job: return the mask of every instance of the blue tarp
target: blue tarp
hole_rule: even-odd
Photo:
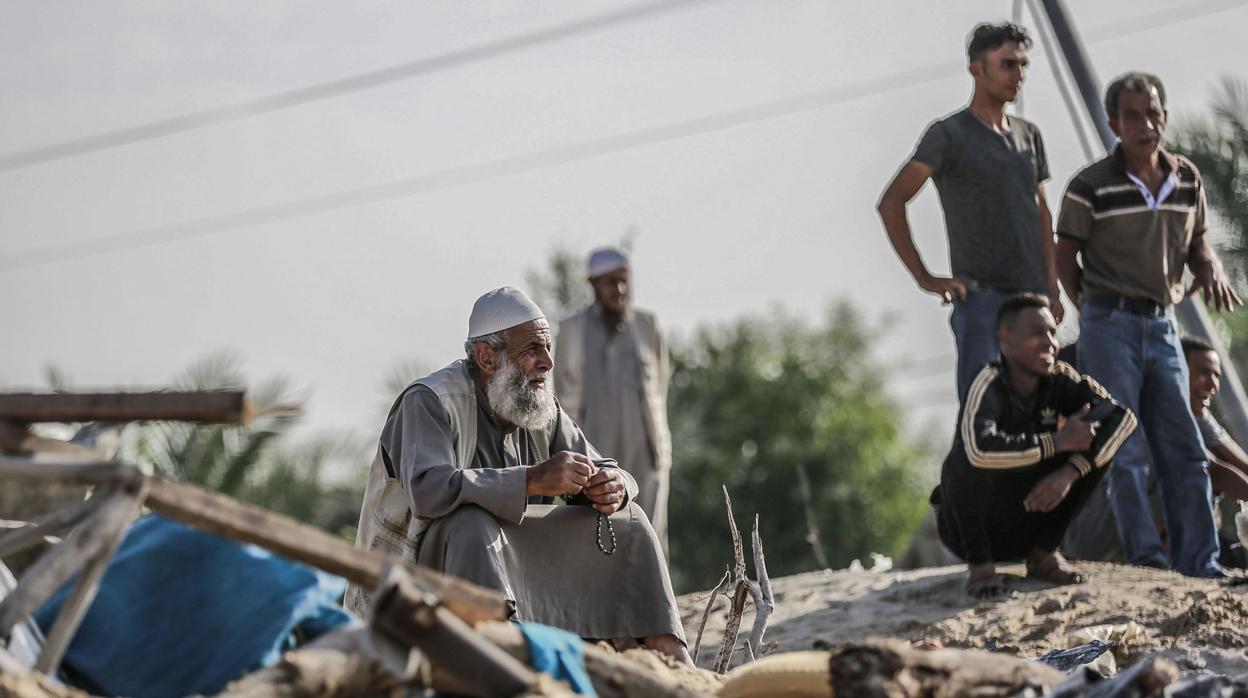
[[[597,696],[583,663],[582,640],[574,634],[560,629],[533,623],[520,623],[520,627],[529,645],[531,664],[533,668],[551,675],[555,678],[567,682],[576,693],[588,696]]]
[[[345,580],[284,559],[254,546],[241,545],[153,515],[135,522],[108,568],[96,599],[67,652],[63,665],[69,679],[94,694],[160,698],[221,691],[229,681],[276,661],[283,652],[351,620],[336,602],[347,586]],[[46,632],[75,580],[71,580],[35,616]]]

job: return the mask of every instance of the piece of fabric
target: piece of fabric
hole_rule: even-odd
[[[516,619],[541,623],[570,631],[581,637],[599,639],[669,634],[685,639],[665,560],[646,516],[636,504],[630,504],[610,516],[616,545],[613,555],[604,555],[597,543],[597,512],[586,505],[529,505],[521,525],[501,520],[470,504],[430,524],[417,563],[501,592],[515,603]],[[603,547],[611,551],[609,528],[602,526]]]
[[[1046,153],[1038,128],[1023,119],[1007,115],[1009,134],[999,134],[970,110],[965,109],[930,125],[918,144],[912,158],[931,167],[945,220],[952,274],[1007,291],[1047,289],[1036,194],[1038,186],[1050,177]]]
[[[1172,169],[1164,179],[1156,197],[1146,184],[1132,173],[1127,172],[1127,176],[1136,187],[1150,210],[1155,210],[1166,201],[1169,196],[1178,187],[1178,176]]]
[[[638,483],[638,502],[649,518],[666,551],[667,494],[669,470],[659,468],[647,418],[646,395],[639,346],[624,325],[609,325],[600,319],[587,325],[585,340],[584,401],[582,427],[604,453],[609,453]]]
[[[1070,521],[1096,485],[1119,446],[1135,428],[1135,415],[1115,402],[1103,388],[1060,361],[1050,375],[1042,377],[1034,394],[1025,400],[1011,389],[1004,362],[985,365],[973,384],[962,410],[954,443],[942,467],[940,487],[932,499],[939,500],[938,528],[942,540],[952,552],[972,564],[1020,559],[1034,548],[1052,551],[1058,547]],[[1100,420],[1100,426],[1090,448],[1078,453],[1058,453],[1054,437],[1059,419],[1079,412],[1085,404],[1107,403],[1114,405],[1111,413]],[[1069,462],[1081,473],[1064,501],[1050,513],[1027,512],[1022,503],[1036,482]]]
[[[548,674],[558,680],[564,681],[578,694],[589,696],[597,696],[584,664],[581,638],[562,630],[535,623],[519,623],[520,629],[526,639],[530,653],[530,665],[535,669]]]
[[[1084,304],[1080,316],[1079,369],[1099,381],[1116,399],[1137,414],[1143,427],[1125,441],[1108,476],[1108,491],[1127,559],[1133,564],[1169,567],[1189,576],[1203,577],[1216,574],[1219,550],[1206,457],[1196,421],[1190,409],[1188,371],[1172,316],[1142,316],[1120,310]],[[1149,498],[1150,461],[1163,504],[1170,555],[1158,534]]]
[[[1083,291],[1098,291],[1134,299],[1148,299],[1164,306],[1180,303],[1184,296],[1183,275],[1191,245],[1206,233],[1209,227],[1205,192],[1200,174],[1191,161],[1162,152],[1161,163],[1178,182],[1164,201],[1152,207],[1128,175],[1122,150],[1116,147],[1110,155],[1085,167],[1071,181],[1063,198],[1056,226],[1057,235],[1080,243],[1083,266]]]
[[[629,258],[624,251],[614,247],[605,247],[594,250],[589,256],[587,265],[588,277],[592,279],[601,275],[629,267]]]
[[[543,319],[544,314],[534,301],[522,291],[513,287],[502,287],[490,291],[480,296],[474,304],[469,320],[468,338],[478,338],[517,326],[534,320]]]
[[[556,343],[555,388],[565,409],[603,453],[610,455],[638,481],[638,498],[666,551],[671,440],[667,417],[667,395],[671,369],[667,346],[654,314],[633,308],[613,327],[605,323],[604,315],[597,305],[587,306],[561,321]]]
[[[228,682],[276,661],[283,652],[351,621],[336,603],[346,586],[345,580],[284,559],[254,546],[238,544],[151,514],[133,524],[103,577],[97,596],[66,653],[63,668],[77,686],[96,694],[162,697],[218,693]],[[45,631],[50,628],[75,579],[70,581],[35,616]]]

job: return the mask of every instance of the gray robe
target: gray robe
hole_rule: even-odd
[[[670,371],[666,345],[653,314],[631,308],[617,324],[610,326],[598,305],[591,305],[562,321],[556,347],[555,386],[561,400],[602,453],[611,455],[637,481],[639,492],[636,500],[646,513],[666,551],[667,543],[668,502],[671,449],[666,410],[667,388]]]
[[[536,464],[532,433],[517,429],[501,429],[493,420],[486,396],[477,391],[477,447],[469,469],[454,468],[454,445],[446,412],[432,390],[417,384],[405,394],[383,428],[380,446],[402,482],[414,509],[431,520],[418,551],[417,563],[499,591],[513,603],[517,619],[557,626],[588,638],[641,637],[668,633],[685,640],[661,547],[644,513],[633,501],[638,485],[624,472],[629,503],[610,517],[617,547],[613,555],[603,555],[597,543],[597,512],[588,506],[557,504],[554,497],[525,497],[526,469],[520,466]],[[601,457],[578,427],[561,409],[548,452],[571,451],[587,455],[600,467],[617,467],[614,460]],[[603,546],[611,550],[609,527],[602,525]]]

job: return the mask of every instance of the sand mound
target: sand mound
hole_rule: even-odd
[[[1004,567],[1010,591],[1004,599],[975,602],[963,593],[964,566],[882,573],[835,571],[812,572],[773,580],[777,606],[763,644],[781,652],[831,647],[870,637],[896,637],[936,645],[1004,652],[1023,657],[1037,657],[1051,650],[1075,646],[1100,633],[1122,643],[1115,653],[1120,667],[1159,651],[1188,669],[1206,669],[1234,676],[1248,673],[1248,587],[1224,587],[1213,581],[1187,578],[1171,572],[1105,563],[1080,563],[1091,578],[1086,584],[1062,587],[1022,578],[1022,566]],[[699,665],[707,667],[718,645],[728,605],[721,597],[708,623]],[[691,643],[696,635],[706,594],[689,594],[678,599]],[[748,609],[739,643],[743,641],[753,619]]]

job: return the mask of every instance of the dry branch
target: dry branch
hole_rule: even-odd
[[[732,572],[734,590],[732,594],[728,617],[717,655],[712,665],[714,671],[721,674],[727,671],[734,653],[747,598],[752,599],[755,609],[755,617],[749,640],[745,646],[747,660],[752,662],[760,648],[769,618],[775,606],[769,578],[767,574],[763,549],[759,532],[759,518],[756,513],[751,538],[755,571],[760,583],[753,583],[746,575],[744,553],[740,534],[736,525],[729,494],[725,486],[723,489],[734,553],[734,561]],[[712,603],[719,590],[718,586],[712,596]]]
[[[112,490],[98,495],[102,497],[99,507],[81,522],[62,543],[44,555],[23,573],[16,588],[0,603],[0,636],[7,636],[16,624],[39,608],[69,579],[94,557],[121,523],[128,520],[130,510],[117,505],[130,497],[125,491]]]
[[[712,667],[713,671],[720,674],[725,673],[730,663],[742,620],[745,602],[749,594],[749,583],[745,576],[745,561],[740,534],[735,522],[731,500],[725,485],[723,491],[734,552],[733,574],[735,586],[730,602],[729,615],[721,640],[720,647]]]
[[[754,560],[755,575],[758,581],[757,585],[752,584],[748,585],[755,607],[755,618],[749,641],[748,647],[754,648],[755,653],[761,652],[763,637],[771,614],[775,608],[774,597],[766,567],[764,553],[759,530],[759,518],[756,513],[752,534],[752,549]],[[750,661],[754,661],[755,657],[751,656]]]
[[[74,526],[97,507],[99,501],[92,497],[76,503],[72,506],[54,511],[34,522],[18,528],[12,529],[0,536],[0,559],[7,558],[28,548],[42,543],[46,536],[55,536]]]
[[[703,614],[701,620],[698,630],[693,653],[693,660],[696,665],[700,655],[701,644],[705,627],[713,607],[720,593],[725,591],[732,583],[731,571],[726,569],[724,575],[721,580],[708,596],[707,604]]]

